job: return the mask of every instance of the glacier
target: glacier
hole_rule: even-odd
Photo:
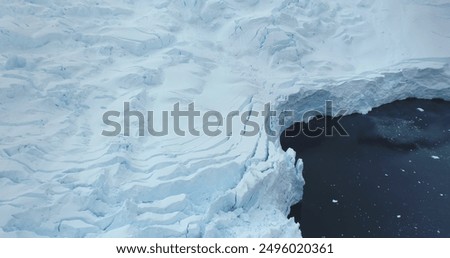
[[[291,205],[302,199],[302,160],[295,160],[294,150],[282,151],[278,137],[272,137],[261,131],[257,136],[247,137],[239,134],[246,124],[234,123],[232,135],[182,137],[172,134],[160,137],[117,136],[103,137],[102,114],[108,110],[122,110],[125,101],[135,110],[152,110],[156,113],[172,109],[173,103],[194,103],[202,111],[215,110],[225,114],[231,111],[263,110],[264,103],[271,103],[277,111],[294,110],[296,115],[281,126],[276,119],[269,121],[272,129],[280,133],[295,121],[300,121],[302,112],[312,109],[322,110],[326,100],[332,100],[336,110],[345,109],[352,113],[366,113],[379,105],[410,97],[450,99],[450,0],[315,1],[303,0],[268,1],[216,0],[132,0],[96,1],[33,0],[1,1],[0,13],[0,133],[0,237],[301,237],[298,224],[287,217]]]

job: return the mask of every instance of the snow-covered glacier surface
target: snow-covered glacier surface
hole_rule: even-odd
[[[334,100],[334,108],[364,113],[377,106],[398,99],[413,97],[450,99],[450,1],[436,0],[325,1],[291,0],[280,1],[204,0],[145,1],[133,0],[97,1],[1,0],[0,17],[0,192],[0,237],[296,237],[302,235],[292,219],[287,219],[290,205],[301,199],[303,183],[301,159],[296,162],[294,151],[283,152],[278,140],[262,131],[255,136],[242,136],[238,133],[246,127],[244,123],[233,123],[232,134],[189,136],[168,135],[139,137],[134,129],[131,136],[105,137],[101,132],[107,128],[102,120],[103,113],[109,110],[123,111],[124,102],[129,102],[133,110],[160,112],[173,109],[175,102],[184,110],[192,101],[199,111],[262,111],[264,104],[270,102],[277,111],[296,110],[294,120],[300,120],[303,111],[324,108],[325,100]],[[291,124],[279,125],[275,118],[270,124],[279,132]]]

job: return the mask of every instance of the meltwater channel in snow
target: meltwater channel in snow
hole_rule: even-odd
[[[373,108],[393,101],[410,97],[450,99],[450,2],[443,0],[316,1],[300,0],[290,1],[184,0],[12,1],[0,0],[0,237],[300,237],[299,225],[288,216],[291,206],[301,200],[303,192],[303,163],[292,149],[283,152],[278,136],[307,110],[323,108],[327,100],[334,101],[336,110],[345,109],[350,113],[366,113]],[[123,111],[125,102],[131,110],[159,114],[172,110],[176,103],[185,110],[191,102],[201,112],[216,111],[220,113],[261,111],[268,102],[278,116],[271,119],[257,118],[253,121],[278,133],[274,138],[262,130],[251,136],[239,134],[251,124],[245,120],[232,124],[230,133],[211,136],[205,134],[180,136],[171,131],[165,136],[139,135],[136,119],[132,120],[130,135],[104,136],[101,131],[111,129],[102,119],[106,111]],[[296,111],[282,125],[278,119],[287,109]],[[435,162],[442,162],[446,158],[436,154]],[[115,122],[123,122],[123,112]],[[185,120],[179,126],[186,128]]]

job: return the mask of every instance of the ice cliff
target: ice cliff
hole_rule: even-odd
[[[450,99],[450,1],[436,0],[325,1],[291,0],[280,1],[238,0],[166,0],[64,1],[34,0],[2,1],[0,11],[0,181],[0,236],[10,237],[297,237],[301,235],[293,219],[287,220],[290,205],[301,199],[303,183],[301,159],[296,162],[294,151],[283,152],[277,137],[269,137],[263,130],[255,136],[242,136],[238,133],[246,124],[233,123],[233,135],[179,137],[173,133],[163,137],[103,136],[102,114],[109,110],[122,110],[126,100],[134,110],[161,112],[172,108],[177,101],[184,109],[191,101],[202,111],[215,110],[225,114],[231,111],[263,110],[264,104],[270,102],[277,111],[296,110],[296,116],[283,126],[272,120],[271,127],[279,133],[308,109],[323,109],[326,100],[333,100],[335,108],[364,113],[381,104],[408,97],[439,98]]]

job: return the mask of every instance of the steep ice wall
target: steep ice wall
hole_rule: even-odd
[[[290,206],[301,198],[303,184],[301,160],[296,162],[293,151],[283,152],[276,138],[271,138],[263,131],[252,137],[239,135],[246,125],[234,122],[231,136],[223,133],[218,136],[178,136],[173,133],[163,137],[137,137],[137,130],[132,130],[132,136],[105,137],[100,134],[105,128],[101,115],[108,110],[122,111],[124,101],[130,102],[133,110],[162,112],[171,109],[178,101],[184,110],[191,101],[201,111],[217,110],[226,115],[230,111],[262,110],[265,103],[271,102],[278,110],[295,109],[298,120],[304,110],[324,107],[325,100],[334,100],[335,107],[363,113],[381,104],[409,96],[450,98],[450,14],[450,3],[446,1],[336,1],[198,1],[150,1],[118,0],[114,1],[38,1],[2,2],[0,13],[0,96],[0,134],[0,236],[100,237],[104,236],[223,237],[301,236],[297,225],[286,217]],[[280,133],[288,124],[280,126],[274,118],[271,126]]]

